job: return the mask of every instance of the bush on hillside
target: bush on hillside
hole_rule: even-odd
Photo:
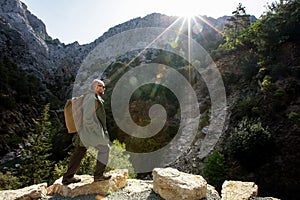
[[[4,173],[0,172],[0,190],[6,190],[19,188],[21,185],[21,184],[16,176],[12,175],[11,172],[8,172]]]
[[[232,156],[236,159],[242,164],[246,167],[260,166],[258,165],[267,159],[272,151],[272,139],[271,134],[267,127],[263,127],[262,123],[261,123],[260,119],[253,119],[243,118],[238,125],[231,134],[229,138],[229,150]]]
[[[111,146],[110,154],[107,169],[109,171],[115,169],[128,169],[130,179],[131,178],[135,178],[137,175],[130,160],[130,155],[125,153],[126,149],[125,143],[121,143],[117,140],[114,140],[114,145]]]
[[[204,170],[204,175],[205,177],[211,185],[215,186],[218,189],[220,189],[222,185],[222,183],[226,180],[227,174],[227,167],[225,161],[224,155],[218,152],[219,151],[215,151],[209,156],[208,156],[206,164]]]

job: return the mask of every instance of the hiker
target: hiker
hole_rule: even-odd
[[[105,90],[105,85],[103,81],[99,79],[93,79],[91,86],[91,92],[85,95],[84,94],[84,98],[82,108],[82,128],[74,136],[75,150],[72,155],[69,162],[67,172],[63,176],[62,183],[65,185],[72,183],[80,182],[81,180],[73,176],[79,168],[81,161],[87,152],[87,148],[91,146],[95,148],[98,152],[95,171],[94,172],[94,181],[101,181],[110,179],[111,176],[104,174],[105,169],[108,161],[110,148],[109,143],[109,138],[106,125],[106,116],[104,108],[104,101],[101,97]]]

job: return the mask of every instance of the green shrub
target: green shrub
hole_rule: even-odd
[[[261,89],[261,91],[264,93],[270,92],[274,86],[274,84],[272,82],[272,77],[268,75],[266,76],[265,76],[261,84],[260,83]]]
[[[130,178],[134,178],[138,175],[135,172],[135,171],[131,162],[130,161],[130,155],[129,155],[125,153],[126,149],[125,143],[121,143],[117,140],[114,140],[112,147],[111,147],[109,159],[107,170],[120,169],[128,169],[129,175]]]
[[[204,175],[205,177],[211,185],[215,186],[218,189],[220,189],[222,184],[226,179],[227,175],[227,167],[225,161],[224,155],[216,151],[214,151],[211,155],[207,157],[207,161],[204,168]]]
[[[299,124],[300,120],[300,115],[298,113],[294,112],[290,112],[288,115],[288,117],[292,122],[292,123],[296,125],[297,124]]]
[[[270,104],[273,112],[278,113],[285,110],[288,104],[287,102],[288,100],[288,96],[283,88],[278,88],[275,92],[274,90],[273,96],[268,99],[272,101],[271,102]]]
[[[237,159],[240,163],[250,167],[257,165],[257,166],[267,158],[272,150],[272,142],[271,135],[268,129],[262,126],[260,119],[254,119],[250,120],[247,118],[243,118],[239,123],[232,133],[229,138],[229,149],[232,156]]]
[[[63,175],[67,170],[68,165],[69,161],[69,159],[67,156],[66,158],[60,161],[54,165],[54,169],[53,170],[51,180],[50,178],[49,182],[51,185],[54,181],[63,176]]]
[[[280,88],[276,90],[274,94],[275,97],[281,98],[285,96],[286,95],[286,91],[282,88]]]
[[[258,113],[257,106],[258,108],[258,99],[254,96],[248,96],[247,98],[242,100],[238,102],[233,111],[237,119],[240,119],[245,116],[249,117],[253,117],[257,115]]]
[[[8,172],[4,173],[0,172],[0,190],[4,190],[15,189],[19,188],[21,186],[21,182],[20,184],[18,177],[15,176],[10,173],[12,172]]]
[[[149,138],[142,138],[132,137],[127,139],[126,144],[128,145],[128,149],[129,151],[139,153],[152,152],[160,148],[162,144],[153,137]]]

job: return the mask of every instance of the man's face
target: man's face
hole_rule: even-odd
[[[105,88],[103,85],[99,84],[95,84],[95,88],[94,86],[95,90],[95,92],[97,95],[101,95],[104,94]]]

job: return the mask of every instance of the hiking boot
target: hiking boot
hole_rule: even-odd
[[[81,179],[73,177],[71,178],[67,178],[62,180],[62,184],[65,185],[71,184],[72,183],[76,183],[81,181]]]
[[[94,182],[103,181],[108,180],[113,176],[109,175],[101,175],[103,176],[95,177],[94,178]]]

